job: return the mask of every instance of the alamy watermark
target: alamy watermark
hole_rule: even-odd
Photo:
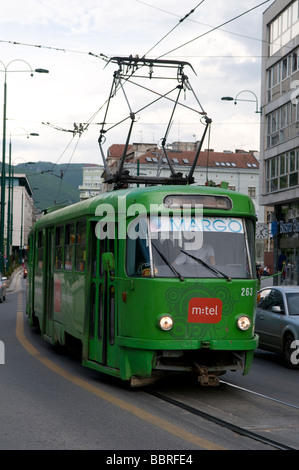
[[[299,94],[299,89],[298,91],[299,84],[299,80],[295,80],[291,82],[290,87],[293,90],[291,94],[291,103],[295,106],[298,104],[299,100],[298,98]]]
[[[0,341],[0,365],[3,364],[5,364],[5,346],[3,341]]]
[[[107,238],[112,239],[128,239],[135,240],[138,238],[146,239],[150,234],[151,239],[180,239],[183,232],[185,241],[189,244],[188,249],[192,249],[192,244],[196,247],[202,241],[203,232],[216,232],[243,233],[243,227],[241,219],[230,217],[207,217],[203,216],[203,204],[184,204],[180,205],[174,204],[166,208],[164,204],[150,204],[149,211],[143,204],[137,203],[132,204],[127,207],[125,197],[118,196],[117,207],[108,203],[101,204],[96,208],[95,215],[101,219],[96,223],[95,231],[96,237],[102,240]]]
[[[189,203],[182,206],[174,204],[171,208],[167,208],[164,204],[150,204],[149,211],[143,204],[137,203],[133,203],[127,207],[126,201],[126,197],[119,196],[117,199],[117,207],[107,203],[101,204],[96,208],[95,215],[101,218],[97,224],[95,230],[96,236],[100,239],[110,238],[114,239],[116,236],[116,226],[117,228],[117,239],[124,239],[129,238],[133,239],[146,237],[146,233],[142,224],[141,220],[147,220],[148,215],[150,222],[150,229],[153,238],[158,237],[157,233],[160,231],[167,232],[188,231],[192,230],[196,231],[200,230],[203,212],[203,207],[200,203],[192,207]],[[127,226],[128,219],[131,223]],[[194,213],[192,215],[192,209],[194,209]]]
[[[293,365],[298,365],[299,363],[299,340],[294,340],[291,344],[291,349],[294,349],[290,357],[290,360]]]

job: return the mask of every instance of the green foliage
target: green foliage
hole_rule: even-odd
[[[21,164],[14,167],[14,173],[26,173],[33,193],[32,196],[36,207],[41,210],[57,205],[64,204],[68,205],[79,201],[80,192],[78,188],[82,183],[83,169],[84,164],[65,164],[55,165],[49,162],[38,162],[34,163]]]

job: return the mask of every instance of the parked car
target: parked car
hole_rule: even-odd
[[[290,368],[299,368],[299,286],[295,287],[279,286],[267,287],[260,290],[258,294],[255,330],[259,337],[259,348],[267,350],[281,354],[284,360],[285,365]]]
[[[23,278],[27,278],[27,266],[24,266],[23,273]]]
[[[3,277],[1,273],[0,274],[0,302],[4,301],[6,298],[6,285],[7,277]]]

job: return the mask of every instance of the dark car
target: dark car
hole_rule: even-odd
[[[23,273],[23,278],[27,278],[27,266],[24,266]]]
[[[0,274],[0,302],[4,301],[6,298],[6,285],[7,277],[3,277],[1,273]]]
[[[256,333],[259,335],[259,348],[267,350],[281,354],[287,367],[294,368],[298,368],[299,360],[299,286],[296,287],[278,286],[262,288],[258,293],[257,310],[255,328]]]

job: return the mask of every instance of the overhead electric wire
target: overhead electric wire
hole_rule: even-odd
[[[271,0],[266,0],[252,8],[247,10],[244,12],[217,26],[188,42],[176,48],[171,51],[160,56],[157,59],[161,58],[191,42],[192,42],[208,34],[237,19],[254,10],[264,4],[269,2]],[[180,24],[192,14],[205,0],[200,1],[192,10],[181,19],[177,25],[173,28],[150,49],[143,57],[143,58],[150,52],[159,44]],[[123,122],[129,118],[126,118],[111,126],[106,132],[110,130]],[[97,114],[109,100],[106,100],[99,110],[92,116],[91,121]],[[129,79],[134,73],[132,72],[130,76],[125,78],[125,84]],[[105,123],[105,118],[104,120],[103,126]],[[107,114],[107,109],[106,112]]]
[[[79,134],[79,136],[72,153],[69,162],[67,164],[62,176],[61,177],[60,179],[60,183],[56,200],[58,201],[60,195],[62,182],[63,177],[67,171],[72,159],[77,148],[82,135],[83,134]],[[54,166],[58,163],[56,161],[56,164]]]
[[[143,55],[143,57],[147,56],[151,51],[167,37],[186,19],[192,14],[196,11],[195,10],[206,0],[201,0],[194,8],[190,10],[190,12],[186,14],[183,18],[181,18],[177,24],[165,35],[152,47],[150,48],[148,52]]]
[[[272,43],[267,40],[264,40],[260,38],[250,36],[225,29],[221,28],[222,27],[217,27],[217,28],[225,33],[243,38],[251,40],[269,44],[269,45],[273,44],[274,46],[275,42]],[[180,18],[180,15],[177,14],[171,11],[163,9],[163,8],[155,6],[141,0],[133,0],[136,1],[136,2],[157,10],[170,15]],[[214,29],[214,26],[204,23],[197,21],[198,20],[188,18],[188,21],[204,26]],[[213,57],[222,58],[222,57],[226,58],[227,57],[258,57],[262,57],[261,55],[257,56],[243,56],[245,55],[239,56],[226,56],[220,55],[222,56],[210,56]],[[207,57],[205,56],[201,56],[195,55],[197,56],[184,56],[187,57]],[[290,46],[285,46],[292,49],[294,47]]]
[[[240,14],[221,24],[200,35],[185,43],[165,53],[157,58],[158,59],[165,56],[170,54],[175,51],[193,42],[212,32],[221,28],[225,25],[230,23],[250,12],[263,5],[269,2],[271,0],[266,0]],[[22,45],[53,50],[63,52],[68,52],[84,54],[95,55],[89,52],[67,49],[49,46],[40,45],[24,43],[13,41],[5,41],[0,39],[0,42],[4,42],[15,45]],[[205,0],[202,0],[182,18],[179,21],[176,25],[153,46],[149,50],[143,57],[148,54],[159,44],[174,31],[177,27],[194,13],[196,9],[203,4]],[[104,104],[93,114],[86,125],[84,130],[87,130],[89,126],[107,102],[107,99]],[[56,165],[69,146],[71,142],[70,142],[58,160],[53,167]],[[108,57],[101,54],[100,58],[107,61]],[[79,141],[78,141],[75,148],[76,149]],[[141,1],[140,1],[140,3],[146,3]]]
[[[18,45],[43,49],[47,49],[67,53],[74,53],[90,55],[100,58],[104,60],[109,58],[103,54],[100,55],[89,52],[64,48],[60,47],[49,46],[41,44],[35,44],[25,43],[17,41],[7,40],[0,39],[0,43],[4,43],[14,45]],[[197,21],[193,19],[188,18],[188,20],[197,23],[201,24],[205,26],[211,27],[212,29],[188,42],[178,47],[167,53],[167,54],[172,52],[182,47],[190,42],[194,41],[207,34],[215,30],[221,30],[228,34],[229,34],[261,42],[266,42],[270,44],[275,44],[275,42],[271,43],[262,39],[222,29],[222,26],[231,22],[239,17],[236,17],[216,27],[211,26]],[[171,12],[150,4],[141,0],[135,0],[136,2],[158,10],[171,15],[181,17],[175,13]],[[179,25],[181,21],[186,19],[192,12],[192,10],[173,28],[174,29]],[[267,1],[260,4],[253,8],[253,9],[258,7],[271,0],[267,0]],[[251,9],[239,16],[241,16],[253,10]],[[146,53],[147,55],[158,43]],[[201,2],[194,8],[197,8],[203,2]],[[165,36],[165,37],[169,35],[172,30]],[[212,56],[215,57],[224,57],[222,56]],[[164,37],[158,42],[160,43]],[[160,57],[164,57],[166,54],[164,55]],[[201,57],[200,55],[195,57]],[[228,56],[229,57],[235,57],[233,56]],[[293,46],[288,46],[291,48]],[[227,56],[223,56],[226,58]]]
[[[198,36],[175,48],[167,52],[156,58],[157,59],[159,59],[166,56],[179,49],[197,40],[216,30],[221,28],[221,27],[226,25],[247,14],[261,6],[269,2],[271,0],[266,0],[252,8],[247,10],[246,11],[215,27]]]
[[[48,46],[44,45],[26,43],[15,41],[5,40],[1,40],[0,38],[0,43],[5,43],[13,45],[20,45],[22,46],[33,47],[41,49],[46,49],[53,50],[66,53],[66,52],[73,53],[85,54],[89,54],[88,52],[84,51],[75,50],[62,48],[52,46]]]

